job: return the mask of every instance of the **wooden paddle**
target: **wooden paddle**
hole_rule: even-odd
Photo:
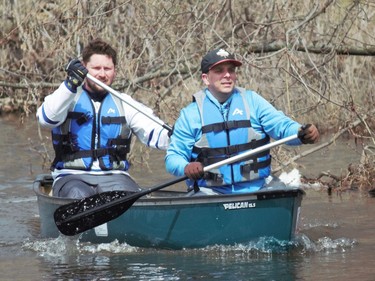
[[[137,103],[128,96],[120,93],[113,89],[109,86],[94,77],[90,74],[88,73],[86,77],[104,89],[120,99],[127,104],[146,116],[170,132],[172,131],[172,128],[159,119],[155,117],[155,116],[144,111],[144,109],[141,104]]]
[[[56,209],[54,216],[55,223],[60,232],[65,235],[70,236],[78,234],[112,220],[118,217],[125,212],[140,198],[148,194],[161,189],[183,181],[188,177],[182,176],[150,188],[138,193],[130,193],[122,191],[113,191],[100,193],[90,197],[84,198],[62,206]],[[245,159],[251,156],[298,138],[297,134],[268,144],[221,161],[205,167],[204,170],[205,172],[227,164],[231,164]]]

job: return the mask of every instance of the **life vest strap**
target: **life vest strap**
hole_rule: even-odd
[[[257,162],[256,158],[253,163],[246,164],[241,166],[241,174],[245,177],[250,174],[251,171],[253,171],[258,174],[258,170],[264,168],[265,168],[271,164],[271,157],[263,161]]]
[[[224,155],[229,156],[229,157],[244,151],[257,148],[266,144],[269,142],[270,138],[268,136],[264,138],[259,140],[253,140],[248,143],[242,144],[223,147],[214,148],[210,148],[202,147],[204,148],[194,146],[193,149],[193,153],[197,154],[199,159],[213,157],[219,157]]]
[[[78,125],[80,125],[80,126],[90,120],[92,117],[88,112],[86,113],[80,112],[76,112],[70,111],[69,113],[68,111],[67,119],[75,119]]]
[[[251,127],[251,123],[250,120],[231,120],[233,121],[229,121],[223,122],[210,124],[208,125],[202,126],[202,133],[216,132],[221,131],[235,129],[240,128],[244,128]]]
[[[101,121],[102,119],[102,124],[124,124],[126,123],[126,119],[125,116],[112,117],[110,116],[102,116]]]
[[[126,154],[130,151],[130,147],[128,146],[118,146],[120,147],[111,148],[113,147],[107,148],[102,148],[91,150],[82,150],[68,154],[62,156],[62,161],[67,162],[72,161],[76,159],[91,157],[94,159],[97,159],[102,157],[106,155],[109,155],[116,158],[116,160],[126,160]]]
[[[245,178],[251,181],[250,176],[250,172],[253,171],[254,173],[258,173],[258,170],[264,168],[268,167],[271,163],[271,157],[266,160],[257,162],[258,161],[256,161],[252,163],[243,165],[240,167],[241,175]],[[223,175],[219,173],[207,172],[206,172],[204,176],[204,179],[210,181],[214,185],[221,185],[224,183],[224,179]]]
[[[129,146],[130,148],[131,138],[123,139],[125,138],[112,138],[114,139],[109,139],[107,143],[108,146],[115,146],[113,145],[120,146]]]
[[[201,163],[205,166],[211,165],[223,160],[230,158],[232,156],[227,155],[223,155],[220,157],[211,157],[199,158],[198,161],[203,162]],[[270,154],[270,150],[266,150],[253,155],[249,158],[255,162],[259,158],[264,157]]]
[[[51,134],[52,136],[52,140],[55,141],[59,142],[60,143],[68,142],[70,139],[70,135],[68,134],[61,134],[63,135],[53,133]]]

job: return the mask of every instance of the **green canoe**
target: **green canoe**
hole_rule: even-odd
[[[143,197],[136,201],[133,206],[119,217],[105,224],[77,235],[81,241],[88,241],[94,243],[106,243],[117,240],[121,243],[125,242],[131,246],[175,249],[190,248],[200,248],[212,245],[231,245],[253,241],[263,237],[272,237],[279,240],[291,240],[294,236],[299,215],[304,191],[296,188],[271,188],[253,193],[187,197],[185,192],[167,191],[160,191],[154,192],[148,197]],[[52,178],[48,175],[39,175],[34,182],[33,187],[37,197],[41,227],[41,237],[46,238],[55,238],[60,235],[54,221],[54,211],[62,205],[72,202],[74,200],[54,197],[47,194],[51,191]]]

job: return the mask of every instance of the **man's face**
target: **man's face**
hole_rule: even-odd
[[[109,86],[112,84],[115,78],[115,67],[112,58],[106,55],[95,54],[90,57],[90,59],[85,66],[91,75],[105,84]],[[95,83],[88,79],[86,79],[85,87],[86,87],[88,91],[95,93],[106,93],[106,91]]]
[[[202,78],[204,82],[210,91],[219,101],[219,102],[223,102],[230,97],[232,93],[235,86],[236,80],[236,68],[231,62],[222,63],[217,65],[210,69],[207,74],[203,73]]]

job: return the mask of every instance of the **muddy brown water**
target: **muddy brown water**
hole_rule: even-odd
[[[36,198],[32,190],[32,183],[37,174],[48,172],[48,167],[44,167],[40,151],[44,148],[39,142],[37,125],[34,117],[30,117],[21,125],[17,116],[2,116],[0,120],[0,250],[0,280],[375,280],[375,225],[374,221],[375,207],[375,198],[356,191],[341,193],[334,193],[329,197],[325,191],[308,188],[303,202],[296,240],[290,245],[270,240],[261,240],[251,244],[228,247],[217,246],[205,249],[173,251],[135,248],[125,244],[116,243],[96,245],[86,244],[60,237],[55,239],[42,239],[39,235],[39,222]],[[313,177],[321,171],[329,171],[338,175],[345,172],[347,165],[360,158],[355,146],[342,139],[336,145],[299,160],[301,174]],[[164,171],[163,160],[163,153],[151,153],[149,164],[152,171],[145,176],[145,168],[133,167],[132,175],[144,186],[162,182],[169,177]],[[44,137],[48,136],[49,132],[43,132]]]

